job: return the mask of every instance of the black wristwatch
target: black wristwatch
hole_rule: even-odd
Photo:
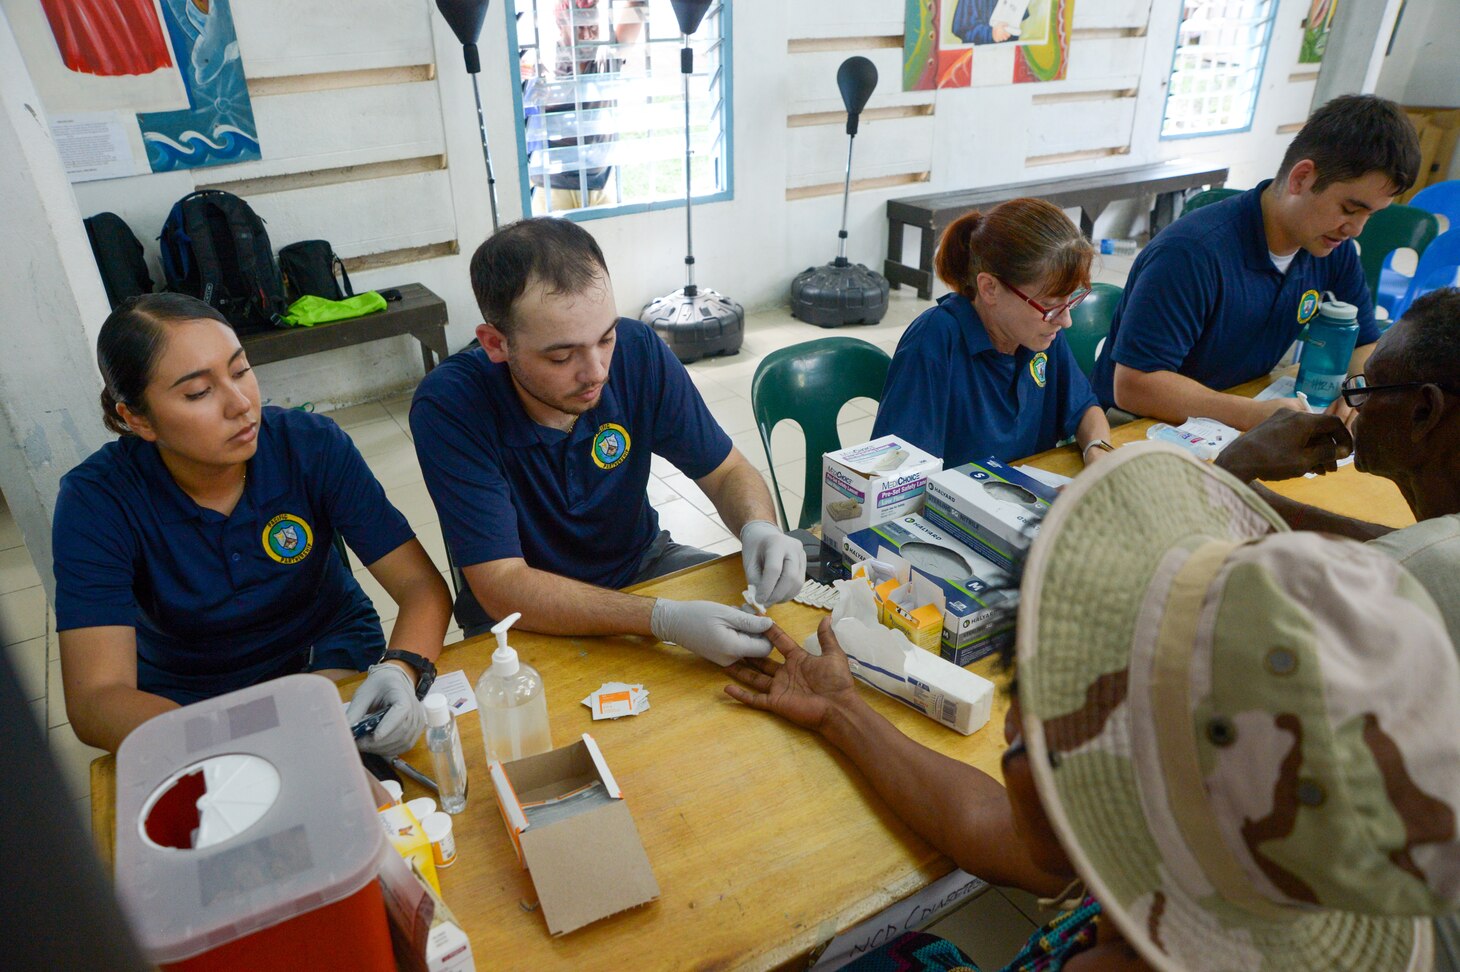
[[[387,649],[376,664],[380,664],[393,660],[403,661],[417,672],[416,695],[419,700],[423,700],[428,693],[437,676],[437,670],[434,663],[421,655],[397,649]]]

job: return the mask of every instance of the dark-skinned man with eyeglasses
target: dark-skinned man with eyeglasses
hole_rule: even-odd
[[[1379,341],[1362,374],[1349,378],[1342,395],[1353,412],[1350,429],[1332,415],[1278,412],[1227,447],[1216,463],[1245,482],[1291,478],[1310,472],[1332,472],[1338,461],[1353,453],[1357,469],[1389,479],[1397,485],[1419,522],[1399,530],[1342,516],[1291,500],[1253,484],[1294,529],[1316,530],[1367,541],[1391,554],[1425,585],[1444,615],[1453,640],[1460,644],[1460,288],[1446,287],[1419,298]]]

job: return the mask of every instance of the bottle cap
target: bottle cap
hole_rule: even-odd
[[[437,727],[449,724],[452,718],[446,698],[439,693],[433,693],[427,695],[424,701],[427,722],[428,726]]]
[[[1321,316],[1340,321],[1356,321],[1358,310],[1355,305],[1337,299],[1331,291],[1326,291],[1319,309]]]
[[[496,637],[498,646],[493,653],[492,674],[499,677],[510,677],[516,674],[520,667],[517,654],[507,643],[507,631],[520,617],[520,612],[515,612],[492,627],[491,631]]]

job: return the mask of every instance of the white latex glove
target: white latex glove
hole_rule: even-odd
[[[367,734],[356,741],[358,750],[390,757],[401,754],[412,748],[425,728],[426,720],[424,707],[417,698],[411,678],[398,666],[387,662],[370,667],[368,676],[356,691],[346,710],[346,721],[353,725],[375,710],[388,710],[373,733]]]
[[[750,614],[733,607],[711,601],[678,601],[661,598],[656,600],[651,616],[651,629],[655,637],[662,641],[679,645],[722,667],[747,657],[762,658],[770,654],[772,646],[763,635],[773,623],[772,618]]]
[[[782,532],[776,525],[764,520],[752,520],[744,525],[740,533],[744,569],[747,581],[756,593],[756,601],[767,606],[789,600],[799,592],[805,583],[806,557],[804,548],[798,539]]]

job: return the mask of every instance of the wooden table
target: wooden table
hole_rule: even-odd
[[[567,744],[583,732],[593,733],[624,792],[661,889],[660,900],[554,940],[539,913],[523,906],[536,900],[529,875],[520,869],[487,783],[479,721],[470,715],[459,720],[472,783],[469,807],[456,821],[458,862],[440,874],[444,898],[464,923],[480,963],[494,964],[510,953],[511,968],[762,969],[793,964],[820,943],[946,874],[953,866],[905,827],[843,758],[818,738],[770,716],[746,709],[723,695],[724,674],[687,652],[630,638],[562,638],[520,633],[511,638],[521,657],[544,675],[555,745]],[[1396,487],[1348,467],[1325,477],[1274,484],[1273,488],[1292,498],[1397,527],[1414,521]],[[868,689],[863,697],[914,739],[998,777],[1005,699],[997,694],[990,724],[970,737],[961,736]],[[745,582],[737,555],[636,587],[644,594],[738,603]],[[605,681],[642,682],[650,691],[651,709],[642,716],[594,724],[580,700]],[[108,755],[92,763],[92,833],[109,864],[114,833],[114,759]],[[490,663],[490,637],[454,645],[441,658],[442,671],[464,669],[473,683]],[[770,611],[780,625],[801,640],[826,613],[788,603]],[[1082,466],[1074,447],[1042,453],[1029,461],[1053,472],[1074,476]],[[1114,429],[1116,444],[1141,441],[1151,421],[1138,421]],[[415,767],[430,770],[423,744],[406,756]],[[1233,391],[1253,396],[1270,381],[1265,377]],[[995,679],[991,658],[970,667]],[[407,797],[427,794],[406,780]]]
[[[1003,202],[1020,197],[1040,197],[1062,208],[1080,209],[1080,229],[1089,238],[1097,218],[1112,201],[1155,194],[1160,215],[1153,223],[1153,232],[1174,218],[1175,208],[1168,194],[1199,187],[1224,185],[1229,169],[1191,160],[1174,160],[1155,164],[1035,182],[1024,182],[892,199],[887,202],[888,253],[883,272],[894,289],[905,283],[916,286],[919,298],[929,299],[934,281],[933,266],[937,243],[947,225],[974,209],[986,210]],[[904,229],[910,226],[922,231],[917,267],[903,264]]]
[[[539,913],[521,905],[536,900],[529,875],[521,870],[490,791],[477,716],[459,719],[471,782],[469,806],[456,820],[458,863],[440,873],[443,897],[465,925],[480,967],[557,968],[766,969],[798,960],[817,945],[949,872],[953,865],[905,827],[843,758],[817,737],[724,696],[725,674],[686,651],[631,638],[558,638],[521,632],[511,639],[523,659],[544,674],[554,744],[565,745],[587,731],[595,737],[624,792],[661,890],[661,899],[554,940]],[[914,739],[998,776],[1005,702],[998,694],[990,724],[970,737],[960,735],[869,689],[863,697]],[[641,585],[641,593],[738,603],[745,578],[737,555]],[[605,681],[642,682],[650,692],[651,709],[639,717],[593,723],[581,700]],[[93,832],[108,862],[111,858],[114,823],[114,759],[108,755],[92,765]],[[442,656],[441,670],[464,669],[473,684],[489,664],[494,642],[489,636],[453,646]],[[770,609],[778,624],[801,640],[827,613],[787,603]],[[423,743],[406,756],[413,765],[430,771]],[[970,668],[994,678],[992,658]],[[427,795],[407,780],[406,796]]]

